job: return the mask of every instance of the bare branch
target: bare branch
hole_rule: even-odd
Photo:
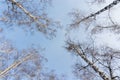
[[[120,2],[120,0],[114,0],[114,1],[100,10],[92,14],[91,14],[88,16],[74,23],[75,24],[80,24],[80,22],[84,21],[92,17],[94,17],[102,13],[103,12],[108,10],[116,5]]]
[[[100,69],[95,65],[94,66],[94,62],[93,64],[88,58],[87,59],[84,52],[82,48],[79,46],[72,43],[68,42],[69,43],[68,46],[68,50],[72,50],[78,54],[88,65],[89,63],[89,65],[94,71],[98,73],[100,77],[104,80],[109,80],[109,78],[102,70],[98,70]]]
[[[15,0],[9,0],[10,2],[18,7],[28,16],[40,26],[42,27],[46,27],[47,26],[38,21],[37,17],[32,14],[23,7],[22,4],[21,4]]]
[[[21,64],[29,59],[33,56],[33,54],[29,54],[27,55],[23,58],[22,59],[17,61],[12,64],[7,68],[4,70],[0,72],[0,77],[2,77],[6,74],[12,69],[17,67]]]

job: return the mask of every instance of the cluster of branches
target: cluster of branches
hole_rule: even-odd
[[[12,46],[11,41],[10,43],[8,39],[7,41],[2,38],[0,38],[1,43],[0,46],[0,79],[5,80],[19,80],[23,79],[30,80],[61,80],[61,78],[58,78],[57,75],[53,72],[44,72],[42,62],[46,59],[40,54],[42,50],[37,48],[38,49],[32,47],[32,48],[20,51],[16,48]],[[3,1],[0,1],[1,2],[5,5],[5,8],[3,10],[3,14],[0,15],[2,15],[0,18],[0,22],[5,23],[5,24],[3,25],[12,27],[12,25],[16,25],[17,24],[18,26],[25,25],[24,27],[30,28],[28,29],[30,30],[36,30],[41,32],[49,37],[50,35],[50,38],[55,36],[56,29],[61,26],[60,25],[59,22],[55,21],[48,17],[45,11],[45,9],[48,5],[50,2],[50,0],[36,0],[38,2],[35,2],[35,0],[3,0]]]
[[[12,78],[13,76],[15,80],[19,80],[22,78],[26,78],[30,80],[31,79],[38,80],[42,79],[43,80],[58,80],[58,79],[54,73],[53,75],[41,73],[41,68],[42,70],[41,63],[41,58],[43,58],[39,55],[39,51],[38,51],[35,49],[29,49],[27,52],[26,50],[22,52],[19,53],[17,50],[10,47],[6,48],[6,46],[2,46],[4,47],[0,47],[1,49],[1,54],[0,52],[1,57],[0,62],[1,60],[0,69],[1,67],[0,76],[1,78],[6,80],[11,76]],[[89,47],[83,48],[78,42],[77,44],[71,41],[67,41],[67,45],[66,49],[75,53],[84,61],[85,65],[81,66],[82,65],[78,63],[75,69],[79,71],[83,70],[83,72],[81,73],[85,73],[84,69],[85,71],[87,69],[88,74],[87,76],[92,74],[93,78],[90,79],[94,80],[93,79],[113,80],[119,80],[120,78],[120,76],[115,73],[120,71],[119,70],[120,65],[118,65],[114,66],[116,61],[120,59],[119,55],[119,51],[114,50],[110,48],[105,48],[103,54],[99,53],[99,51],[95,51],[94,47]],[[30,6],[31,3],[34,4],[34,2],[33,0],[29,1],[22,0],[16,1],[18,0],[6,0],[3,2],[7,5],[7,9],[3,12],[4,17],[1,17],[0,21],[3,22],[10,24],[12,23],[21,25],[25,25],[29,27],[31,29],[36,29],[41,32],[45,34],[47,34],[51,36],[55,36],[54,32],[55,33],[58,26],[60,26],[59,23],[54,21],[50,18],[47,15],[44,11],[44,8],[42,4],[47,4],[42,2],[44,2],[44,0],[39,0],[40,4],[37,4],[36,6],[37,8],[35,9]],[[100,14],[110,9],[116,5],[120,2],[120,0],[114,0],[114,1],[100,10],[86,17],[79,18],[79,14],[75,15],[75,20],[73,20],[73,22],[70,26],[74,27],[75,25],[79,26],[80,23],[85,21],[91,18],[95,17]],[[82,76],[84,80],[87,78],[88,79],[85,75],[82,74]],[[8,62],[6,62],[10,60],[12,61]],[[10,54],[5,54],[5,53],[9,53]],[[39,9],[38,7],[37,5],[39,5]],[[54,28],[52,27],[55,26]],[[89,70],[92,69],[91,71]],[[97,76],[98,78],[95,77]]]
[[[73,27],[80,24],[80,23],[85,21],[91,18],[94,18],[98,15],[108,10],[109,10],[116,5],[119,4],[120,0],[114,0],[113,2],[103,8],[96,12],[89,15],[90,16],[84,17],[84,15],[81,19],[81,16],[76,17],[73,21],[73,22],[70,26],[72,27],[73,25]],[[79,15],[80,14],[76,14],[75,16]],[[73,14],[75,14],[74,12]]]
[[[14,0],[5,0],[4,3],[5,4],[7,8],[6,7],[4,11],[3,12],[3,16],[5,17],[1,17],[0,20],[4,22],[6,25],[8,22],[8,25],[13,24],[18,24],[20,27],[20,25],[24,25],[28,26],[27,29],[29,28],[29,29],[33,31],[37,30],[41,32],[46,35],[46,36],[51,38],[54,37],[55,37],[55,32],[56,34],[57,28],[61,27],[60,26],[60,22],[52,20],[52,18],[49,18],[46,13],[45,10],[45,9],[48,5],[50,2],[50,0],[39,0],[36,2],[32,0],[30,1],[25,0],[27,1],[19,0],[20,1]]]
[[[82,64],[78,63],[75,65],[75,69],[74,73],[78,75],[78,76],[84,80],[86,80],[88,78],[90,80],[95,80],[97,79],[102,80],[100,79],[107,80],[119,80],[120,78],[119,74],[116,74],[116,71],[120,72],[119,71],[119,69],[120,65],[116,65],[118,64],[114,62],[119,61],[120,57],[119,58],[120,54],[119,56],[120,51],[117,51],[112,49],[108,47],[105,47],[103,50],[105,51],[102,53],[100,53],[94,49],[89,47],[83,48],[81,44],[72,42],[71,41],[67,41],[67,45],[69,45],[65,48],[69,51],[76,54],[79,58],[81,58],[83,62],[81,62],[86,64]],[[89,72],[86,74],[85,76],[85,72]],[[89,77],[89,78],[87,77],[88,75]],[[82,73],[84,74],[81,74]],[[89,76],[90,75],[92,76]]]
[[[71,41],[69,38],[68,41],[65,43],[67,44],[66,49],[70,52],[74,53],[80,58],[80,62],[77,63],[74,67],[74,72],[77,76],[78,77],[81,79],[86,80],[120,80],[120,76],[119,76],[120,74],[118,74],[119,72],[120,65],[116,63],[119,61],[120,57],[119,52],[120,54],[120,51],[118,50],[113,49],[109,47],[105,46],[101,49],[94,48],[96,47],[94,46],[87,46],[87,42],[86,44],[84,43],[76,43],[75,41]],[[119,4],[120,0],[114,0],[113,2],[96,12],[91,14],[88,16],[87,17],[81,16],[79,12],[73,12],[72,14],[74,17],[73,23],[71,25],[70,23],[70,28],[75,28],[76,26],[80,27],[78,26],[84,26],[79,24],[81,24],[85,22],[85,20],[87,24],[87,20],[90,20],[92,23],[92,19],[104,12],[111,9],[113,7],[118,4]],[[98,25],[94,27],[95,28],[91,30],[95,30],[97,32],[96,30],[98,29],[100,30],[104,28],[107,28],[108,29],[108,27],[111,28],[113,32],[114,30],[115,32],[115,27],[119,32],[119,25],[113,23],[112,19],[111,21],[113,24],[114,25],[110,25],[107,27],[103,27],[102,25],[98,26]],[[95,44],[92,41],[91,45]],[[89,41],[88,39],[87,41]],[[109,18],[110,20],[110,17]]]
[[[45,72],[44,69],[43,62],[46,62],[46,58],[43,57],[42,54],[40,54],[42,51],[42,49],[33,47],[28,49],[25,49],[21,51],[14,47],[9,40],[4,40],[6,39],[1,38],[0,43],[0,79],[5,80],[11,80],[9,79],[15,80],[19,80],[23,79],[30,80],[42,80],[40,79],[45,80],[61,80],[62,77],[63,79],[65,78],[61,76],[61,77],[57,77],[57,73],[56,75],[55,72],[51,71],[50,72],[46,70]]]

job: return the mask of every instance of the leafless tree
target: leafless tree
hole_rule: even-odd
[[[6,40],[3,40],[3,38],[0,44],[0,48],[1,46],[0,51],[0,79],[5,80],[11,80],[9,79],[15,80],[19,80],[23,79],[30,80],[61,80],[59,79],[63,77],[61,76],[62,77],[57,77],[57,74],[53,73],[55,72],[51,72],[43,71],[44,68],[43,63],[44,62],[46,62],[46,58],[43,57],[42,54],[39,54],[42,52],[42,48],[41,50],[37,48],[32,48],[34,47],[25,50],[19,51],[21,50],[17,50],[17,48],[13,47],[10,41]],[[64,80],[64,77],[63,78]]]
[[[6,25],[8,22],[8,25],[18,24],[19,26],[21,25],[25,25],[28,27],[26,28],[30,30],[28,31],[33,30],[33,31],[37,30],[41,32],[46,35],[48,36],[46,37],[54,37],[57,29],[58,28],[60,27],[60,23],[57,21],[52,20],[52,18],[49,18],[47,14],[45,9],[48,7],[51,2],[51,0],[35,0],[37,1],[29,0],[31,1],[27,0],[25,1],[23,0],[5,0],[1,1],[2,3],[2,5],[3,3],[5,7],[3,11],[2,17],[0,17],[0,20],[4,22]]]
[[[73,71],[76,76],[81,80],[120,80],[119,67],[120,69],[119,61],[120,57],[119,56],[120,50],[116,49],[114,49],[106,45],[98,48],[96,46],[93,38],[94,34],[98,33],[100,34],[104,29],[109,30],[115,33],[119,34],[119,25],[114,22],[111,18],[109,14],[109,10],[118,4],[119,4],[120,0],[114,0],[113,2],[101,9],[96,12],[91,14],[87,16],[86,16],[81,12],[78,10],[76,10],[69,14],[73,16],[72,24],[70,24],[69,31],[70,31],[75,28],[81,28],[86,27],[86,31],[87,29],[88,31],[89,40],[85,40],[87,41],[83,43],[82,41],[80,42],[73,39],[69,39],[66,41],[67,47],[66,45],[66,49],[72,53],[75,53],[77,57],[78,55],[79,60],[74,66],[74,71]],[[110,24],[106,26],[102,25],[103,24],[99,25],[97,22],[96,24],[97,16],[107,11],[108,11],[108,15],[107,21],[110,21]],[[91,26],[92,24],[92,28]]]
[[[32,45],[32,47],[25,50],[19,50],[15,47],[13,46],[11,41],[6,39],[2,37],[0,37],[0,80],[23,80],[21,79],[30,80],[60,80],[61,76],[59,79],[57,76],[58,75],[53,72],[44,72],[43,69],[43,62],[47,59],[43,57],[41,53],[42,53],[42,49],[38,48],[34,48]],[[8,28],[5,26],[13,27],[12,25],[22,26],[23,29],[29,29],[29,31],[34,30],[32,31],[37,31],[35,30],[42,32],[45,36],[50,37],[50,38],[55,36],[56,29],[61,26],[60,25],[59,22],[55,21],[48,17],[48,16],[46,12],[47,5],[48,7],[51,2],[51,0],[2,0],[1,2],[0,0],[0,4],[4,5],[4,8],[0,11],[3,13],[0,13],[0,23],[4,23],[5,27]],[[2,26],[0,29],[0,32],[4,31],[3,30]]]

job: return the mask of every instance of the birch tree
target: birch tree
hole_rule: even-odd
[[[12,41],[5,39],[7,38],[1,37],[0,40],[0,80],[39,80],[60,80],[54,72],[45,72],[43,68],[43,62],[47,61],[46,60],[41,54],[43,49],[39,48],[41,47],[36,48],[32,46],[30,48],[23,50],[18,50],[16,46],[15,48],[12,44]],[[1,27],[0,32],[1,30],[1,35],[3,30],[9,27],[14,28],[13,25],[16,25],[14,26],[30,31],[28,32],[34,31],[38,31],[46,36],[46,37],[51,38],[55,37],[56,30],[59,26],[60,28],[59,22],[53,20],[47,16],[46,9],[50,4],[52,2],[49,0],[1,0],[0,3],[2,5],[4,5],[3,9],[1,9],[0,18],[0,23],[2,23],[6,28]]]
[[[37,1],[30,0],[32,1],[25,0],[27,1],[21,0],[5,0],[1,1],[5,6],[3,10],[3,14],[1,14],[2,16],[0,19],[0,20],[6,24],[11,25],[12,25],[16,24],[20,26],[21,25],[26,25],[30,32],[31,30],[34,31],[36,30],[39,31],[48,37],[54,37],[57,29],[58,28],[60,27],[60,23],[57,21],[55,21],[48,17],[48,16],[45,9],[48,7],[46,6],[49,6],[51,2],[50,0],[35,0]]]
[[[101,34],[106,31],[107,34],[107,30],[108,31],[114,34],[114,36],[119,35],[119,24],[118,24],[113,20],[111,18],[112,15],[110,15],[108,14],[112,11],[111,9],[118,5],[119,5],[120,0],[113,0],[113,2],[112,2],[101,9],[88,15],[86,15],[82,14],[82,11],[76,10],[70,13],[71,16],[72,14],[72,22],[68,30],[69,34],[71,32],[73,36],[72,30],[76,31],[76,34],[79,34],[78,37],[74,38],[74,39],[68,34],[69,36],[67,42],[66,40],[67,47],[66,45],[66,49],[72,53],[74,53],[79,59],[75,65],[74,66],[74,71],[73,71],[76,76],[81,80],[120,80],[119,67],[120,69],[119,61],[120,57],[119,56],[119,52],[120,50],[113,47],[109,47],[108,45],[104,45],[101,47],[97,47],[96,45],[98,44],[95,42],[96,38],[95,35]],[[101,17],[106,21],[101,24],[99,23],[102,22],[102,20],[101,19],[98,23],[97,21],[101,16],[102,14],[108,17],[106,18],[108,19]],[[81,37],[81,32],[77,31],[81,28],[84,32],[85,29],[86,34],[84,33]],[[85,36],[83,35],[87,35],[87,40],[83,41],[82,36]],[[100,2],[104,0],[94,0],[95,3],[97,1]],[[75,29],[77,28],[78,30]],[[99,41],[101,41],[100,39]],[[105,15],[106,14],[108,15]],[[109,42],[109,39],[108,40]]]

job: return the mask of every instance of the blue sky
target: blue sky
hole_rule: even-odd
[[[28,48],[33,44],[40,46],[43,48],[45,48],[45,52],[44,50],[42,53],[48,60],[49,61],[44,64],[48,69],[49,70],[53,70],[51,69],[55,70],[55,71],[58,75],[65,74],[67,76],[68,80],[75,80],[71,77],[73,77],[72,72],[72,64],[73,64],[75,60],[74,60],[73,56],[64,49],[65,43],[65,39],[64,34],[65,36],[65,30],[64,30],[65,28],[60,29],[57,33],[56,35],[57,35],[56,37],[51,40],[47,39],[46,40],[46,36],[45,38],[44,35],[39,32],[36,32],[33,34],[25,32],[21,29],[17,27],[15,26],[17,25],[14,25],[12,26],[17,28],[11,29],[9,28],[4,30],[3,33],[3,34],[5,37],[6,38],[12,42],[14,46],[21,50],[27,48]],[[63,27],[67,27],[70,18],[69,18],[68,14],[72,9],[76,7],[76,1],[78,4],[78,1],[81,2],[80,0],[53,0],[52,5],[52,6],[48,8],[48,12],[49,16],[53,18],[53,19],[61,22],[63,26]],[[1,9],[3,7],[1,6],[0,6]]]
[[[48,69],[52,70],[51,69],[55,70],[56,73],[60,75],[63,74],[65,74],[67,76],[67,80],[75,80],[72,73],[72,65],[73,65],[75,61],[75,57],[69,53],[64,49],[65,43],[64,41],[66,40],[65,37],[65,28],[67,28],[71,18],[70,17],[68,14],[70,12],[74,9],[76,9],[80,8],[82,10],[86,9],[87,12],[87,8],[84,6],[88,6],[84,3],[84,0],[53,0],[52,5],[52,6],[47,9],[48,15],[54,19],[54,20],[59,21],[60,21],[63,26],[63,28],[58,31],[56,35],[57,35],[56,37],[51,40],[45,38],[41,33],[37,32],[36,32],[33,34],[32,35],[29,33],[24,32],[22,29],[18,28],[12,29],[13,30],[9,29],[4,30],[4,34],[6,38],[12,41],[14,45],[15,46],[20,49],[24,49],[29,47],[33,44],[40,46],[43,48],[45,48],[45,51],[42,52],[48,60],[49,61],[44,64]],[[14,27],[16,26],[15,24]]]

